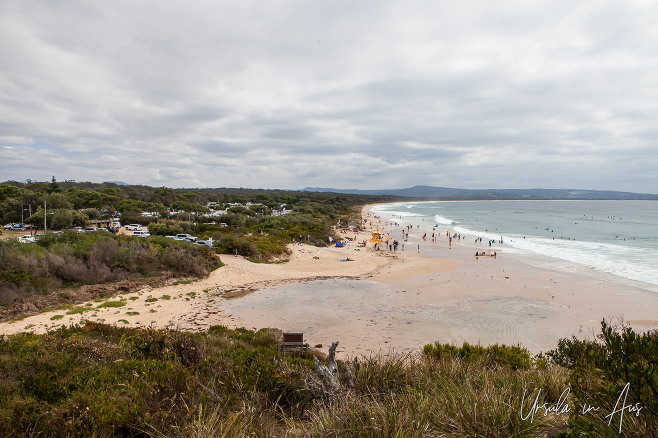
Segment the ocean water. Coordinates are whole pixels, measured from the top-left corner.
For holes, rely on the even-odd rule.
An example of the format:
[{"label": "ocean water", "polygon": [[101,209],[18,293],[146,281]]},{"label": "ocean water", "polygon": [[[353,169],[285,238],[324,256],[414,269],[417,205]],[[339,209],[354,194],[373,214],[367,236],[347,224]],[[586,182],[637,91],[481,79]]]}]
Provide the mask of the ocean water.
[{"label": "ocean water", "polygon": [[609,273],[634,282],[641,287],[658,292],[658,202],[654,201],[439,201],[435,202],[411,202],[376,206],[370,211],[384,220],[394,221],[402,225],[418,225],[417,230],[424,232],[435,230],[444,234],[448,231],[466,236],[465,243],[474,242],[475,237],[482,237],[485,244],[490,240],[503,240],[503,244],[494,243],[493,250],[501,248],[505,251],[521,254],[538,263],[547,263],[559,269],[571,270],[583,268]]}]

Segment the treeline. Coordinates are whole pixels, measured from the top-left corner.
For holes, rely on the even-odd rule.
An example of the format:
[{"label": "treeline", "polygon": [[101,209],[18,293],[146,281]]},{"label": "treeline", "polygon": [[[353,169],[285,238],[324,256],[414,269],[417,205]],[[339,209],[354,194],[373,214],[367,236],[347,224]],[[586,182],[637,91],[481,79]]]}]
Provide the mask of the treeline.
[{"label": "treeline", "polygon": [[0,240],[0,306],[10,307],[36,296],[48,295],[63,287],[102,283],[134,278],[153,276],[168,272],[173,276],[200,277],[222,265],[211,248],[163,238],[157,238],[146,240],[103,232],[81,233],[67,231],[61,234],[47,234],[29,246],[12,239]]},{"label": "treeline", "polygon": [[[284,254],[286,244],[293,240],[300,240],[317,245],[326,245],[332,233],[332,226],[338,223],[358,223],[360,218],[358,206],[368,203],[391,201],[393,197],[383,196],[379,197],[325,193],[223,188],[209,189],[174,189],[163,187],[129,186],[106,183],[101,184],[69,182],[59,182],[53,177],[52,181],[23,183],[11,182],[0,185],[0,224],[21,222],[21,210],[24,217],[23,222],[41,227],[44,220],[43,203],[47,204],[47,224],[50,229],[61,229],[84,225],[90,220],[110,217],[119,211],[122,224],[137,223],[148,227],[151,235],[162,236],[190,233],[202,239],[213,238],[219,253],[237,254],[260,260],[267,260]],[[227,209],[221,216],[205,217],[208,202],[217,203],[217,210]],[[283,207],[291,212],[284,216],[272,216],[273,210],[279,210]],[[141,216],[140,212],[154,212],[155,216]],[[176,210],[178,214],[167,214]]]},{"label": "treeline", "polygon": [[[381,202],[391,198],[333,194],[242,189],[177,189],[90,183],[58,182],[53,178],[50,182],[8,183],[0,184],[0,223],[21,223],[21,208],[25,222],[41,227],[44,220],[43,202],[47,203],[48,229],[64,229],[87,224],[89,220],[110,217],[119,211],[122,224],[138,223],[147,226],[152,237],[145,240],[99,233],[77,235],[71,232],[58,236],[44,236],[34,244],[22,245],[15,240],[0,241],[0,306],[5,306],[65,287],[86,284],[101,284],[138,276],[153,276],[167,271],[177,276],[198,276],[207,273],[217,262],[212,253],[238,254],[258,262],[286,256],[286,245],[296,239],[320,246],[326,245],[337,223],[358,223],[360,216],[357,206],[370,202]],[[213,250],[161,237],[189,233],[203,240],[213,238]],[[219,216],[204,216],[206,202],[218,202],[228,210]],[[283,203],[291,213],[283,216],[272,216],[273,209],[280,209]],[[144,211],[161,213],[151,217],[139,215]],[[187,211],[172,215],[166,212],[181,208]]]},{"label": "treeline", "polygon": [[[426,347],[423,354],[361,357],[359,361],[338,361],[333,378],[318,378],[314,357],[324,363],[325,356],[314,351],[300,356],[277,355],[280,332],[266,329],[256,332],[243,329],[231,330],[216,325],[204,333],[116,327],[94,323],[55,330],[43,335],[23,334],[0,338],[0,436],[203,437],[285,436],[290,437],[513,437],[654,437],[658,428],[656,367],[658,331],[638,334],[627,328],[612,328],[604,322],[601,335],[595,340],[564,339],[548,354],[533,357],[522,347],[464,345],[460,347],[439,344]],[[628,382],[631,389],[623,400],[624,414],[618,397]],[[630,411],[628,406],[640,407],[641,411]],[[584,413],[582,406],[597,408]],[[567,387],[573,391],[564,399]]]},{"label": "treeline", "polygon": [[242,210],[238,207],[232,212],[254,215],[278,208],[283,204],[294,211],[325,214],[331,217],[354,206],[372,202],[383,202],[394,198],[389,196],[372,197],[372,196],[256,189],[217,188],[175,189],[164,187],[159,188],[136,185],[120,185],[112,183],[69,182],[58,182],[54,176],[50,182],[29,182],[23,183],[10,181],[0,184],[0,223],[20,223],[23,216],[24,223],[43,224],[43,207],[45,201],[49,211],[63,210],[83,213],[47,217],[48,225],[54,228],[84,224],[85,220],[106,217],[115,212],[121,212],[124,218],[134,218],[137,213],[144,211],[162,213],[168,210],[202,213],[208,212],[207,203],[215,202],[222,206],[232,203],[258,203],[264,205]]}]

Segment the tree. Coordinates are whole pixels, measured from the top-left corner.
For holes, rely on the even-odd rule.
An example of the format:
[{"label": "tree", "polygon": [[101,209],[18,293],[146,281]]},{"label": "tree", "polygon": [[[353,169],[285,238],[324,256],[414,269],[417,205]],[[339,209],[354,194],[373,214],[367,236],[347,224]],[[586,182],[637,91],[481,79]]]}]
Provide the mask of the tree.
[{"label": "tree", "polygon": [[99,210],[94,208],[86,208],[83,213],[91,220],[95,219],[99,219],[101,218],[101,214]]},{"label": "tree", "polygon": [[20,198],[25,190],[19,187],[16,187],[12,185],[6,184],[2,184],[0,187],[0,202],[1,202],[7,199],[16,199]]},{"label": "tree", "polygon": [[155,189],[154,194],[154,199],[167,206],[171,206],[172,202],[174,202],[176,198],[176,195],[173,189],[168,188],[163,186],[163,187]]},{"label": "tree", "polygon": [[59,208],[67,209],[71,209],[73,206],[63,194],[53,192],[49,194],[46,198],[47,204],[48,209],[61,209]]},{"label": "tree", "polygon": [[50,185],[49,183],[48,193],[57,193],[61,191],[59,184],[56,180],[55,176],[53,174],[52,179]]},{"label": "tree", "polygon": [[2,202],[0,209],[0,216],[2,219],[2,223],[19,222],[21,218],[21,204],[19,200],[12,198]]}]

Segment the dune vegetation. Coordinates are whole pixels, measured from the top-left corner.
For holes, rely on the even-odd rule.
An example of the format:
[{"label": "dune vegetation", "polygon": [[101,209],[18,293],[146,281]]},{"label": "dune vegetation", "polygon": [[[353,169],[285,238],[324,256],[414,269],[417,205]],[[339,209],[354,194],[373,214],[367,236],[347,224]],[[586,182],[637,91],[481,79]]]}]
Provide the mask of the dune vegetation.
[{"label": "dune vegetation", "polygon": [[[336,376],[328,381],[316,375],[313,355],[323,363],[327,358],[319,352],[277,356],[278,331],[230,330],[217,325],[203,333],[117,327],[94,323],[52,331],[44,335],[21,334],[0,338],[0,436],[193,437],[293,436],[436,437],[577,437],[618,437],[619,413],[609,427],[606,415],[613,410],[621,389],[630,382],[626,405],[642,406],[638,416],[628,411],[623,419],[621,436],[654,436],[657,429],[656,365],[658,333],[636,334],[627,328],[609,327],[604,321],[599,339],[592,341],[562,339],[555,350],[533,358],[523,347],[428,345],[422,353],[406,355],[379,355],[338,362]],[[571,411],[545,414],[548,408],[568,404]],[[599,411],[582,414],[581,404],[600,407]],[[566,388],[572,389],[569,397],[560,404]],[[530,415],[534,400],[542,408]]]},{"label": "dune vegetation", "polygon": [[[0,240],[0,307],[9,310],[25,303],[51,302],[42,298],[51,296],[55,302],[69,303],[80,300],[71,299],[74,293],[60,292],[66,288],[70,290],[78,285],[103,284],[129,279],[137,280],[166,274],[177,277],[200,277],[223,265],[211,248],[163,238],[141,239],[99,231],[79,234],[73,231],[67,231],[61,234],[48,234],[29,245],[19,243],[14,239]],[[99,293],[107,292],[99,288]]]}]

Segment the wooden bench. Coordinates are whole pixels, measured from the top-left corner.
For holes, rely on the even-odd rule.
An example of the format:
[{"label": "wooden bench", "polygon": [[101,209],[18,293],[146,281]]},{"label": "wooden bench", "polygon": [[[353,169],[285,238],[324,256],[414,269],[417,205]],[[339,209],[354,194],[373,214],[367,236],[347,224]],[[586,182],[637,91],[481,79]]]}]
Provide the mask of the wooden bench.
[{"label": "wooden bench", "polygon": [[303,337],[303,333],[299,332],[291,333],[292,332],[285,333],[284,331],[283,336],[282,344],[277,345],[278,352],[283,354],[296,352],[297,353],[302,352],[306,352],[308,348],[308,344],[304,343]]}]

